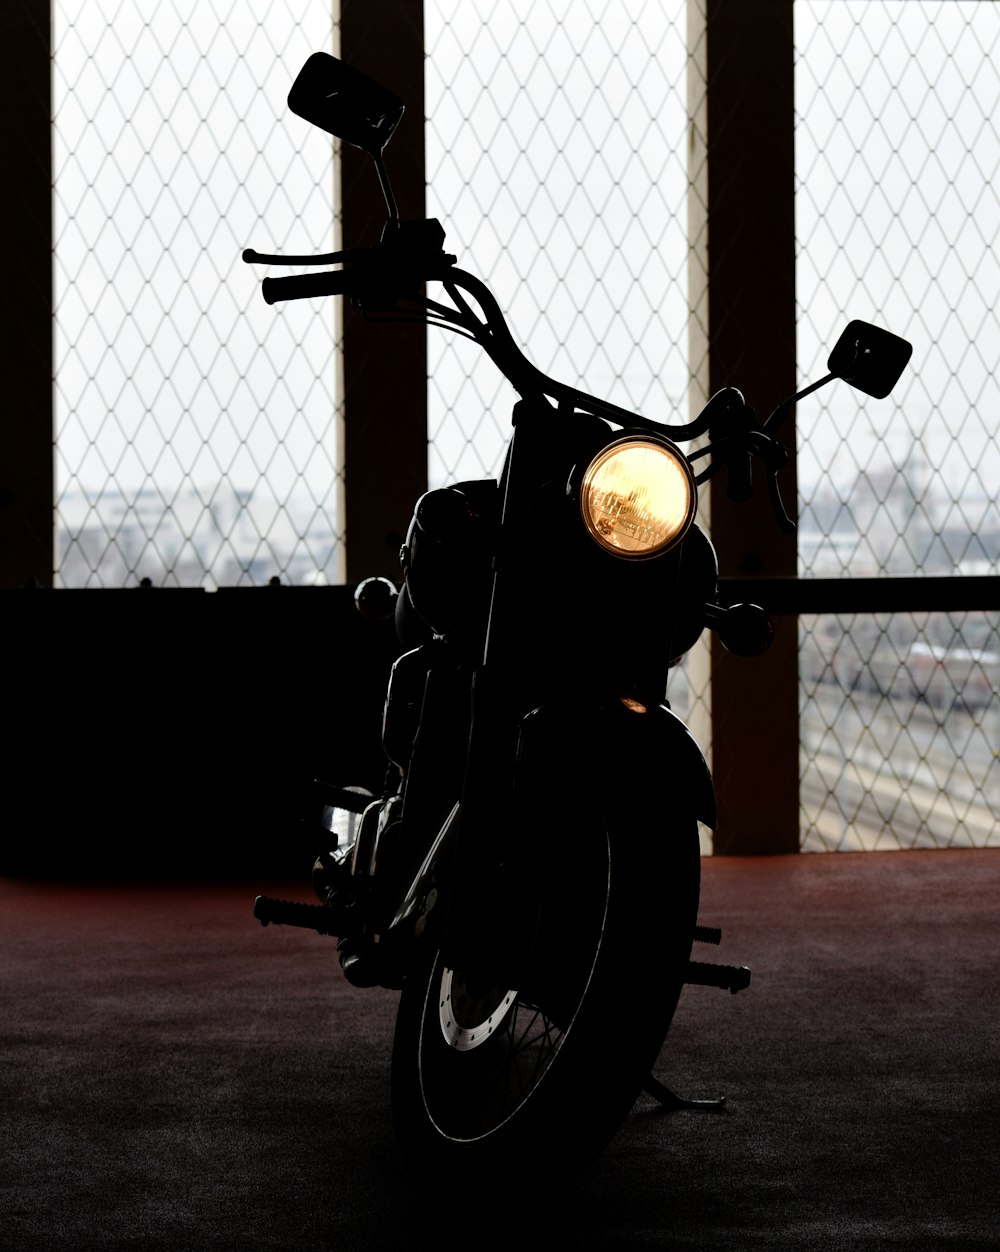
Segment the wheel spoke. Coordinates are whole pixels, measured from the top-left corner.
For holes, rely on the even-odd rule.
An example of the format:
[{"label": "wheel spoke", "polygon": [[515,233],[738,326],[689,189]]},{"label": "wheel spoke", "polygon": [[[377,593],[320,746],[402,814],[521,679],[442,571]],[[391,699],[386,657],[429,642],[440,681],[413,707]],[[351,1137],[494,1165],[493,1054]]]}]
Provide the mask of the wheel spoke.
[{"label": "wheel spoke", "polygon": [[[513,1042],[512,1051],[516,1053],[522,1050],[525,1046],[525,1040],[528,1034],[541,1014],[539,1009],[535,1009],[524,1030],[520,1038],[515,1042]],[[518,1003],[517,1008],[522,1007]]]},{"label": "wheel spoke", "polygon": [[533,1087],[555,1054],[559,1040],[553,1041],[548,1018],[542,1017],[545,1024],[543,1037],[547,1047],[538,1049],[538,1053],[531,1081]]},{"label": "wheel spoke", "polygon": [[508,1032],[506,1051],[506,1060],[502,1067],[503,1091],[502,1108],[505,1114],[513,1105],[511,1098],[511,1088],[512,1078],[516,1078],[518,1087],[517,1102],[523,1100],[525,1093],[524,1086],[519,1067],[516,1060],[518,1051],[513,1038],[521,1005],[516,1001],[510,1014],[510,1026]]}]

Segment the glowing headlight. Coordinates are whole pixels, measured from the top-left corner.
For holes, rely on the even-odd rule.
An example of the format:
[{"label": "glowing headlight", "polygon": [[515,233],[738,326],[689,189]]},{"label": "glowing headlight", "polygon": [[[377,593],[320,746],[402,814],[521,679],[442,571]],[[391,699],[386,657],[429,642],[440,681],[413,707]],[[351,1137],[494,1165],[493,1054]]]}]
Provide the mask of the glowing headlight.
[{"label": "glowing headlight", "polygon": [[647,437],[627,436],[605,447],[591,462],[582,479],[580,498],[583,520],[590,535],[605,549],[623,557],[647,558],[664,552],[681,540],[692,523],[696,506],[696,494],[693,476],[687,461],[670,441]]}]

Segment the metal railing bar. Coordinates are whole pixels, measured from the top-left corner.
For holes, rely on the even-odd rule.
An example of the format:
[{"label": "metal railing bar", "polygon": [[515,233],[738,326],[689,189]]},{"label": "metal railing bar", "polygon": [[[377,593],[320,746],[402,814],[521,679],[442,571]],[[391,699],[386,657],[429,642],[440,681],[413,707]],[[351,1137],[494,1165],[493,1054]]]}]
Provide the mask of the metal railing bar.
[{"label": "metal railing bar", "polygon": [[1000,577],[995,576],[826,578],[773,577],[753,578],[721,577],[720,596],[723,603],[732,604],[747,601],[760,604],[770,612],[779,615],[823,613],[935,612],[1000,610]]}]

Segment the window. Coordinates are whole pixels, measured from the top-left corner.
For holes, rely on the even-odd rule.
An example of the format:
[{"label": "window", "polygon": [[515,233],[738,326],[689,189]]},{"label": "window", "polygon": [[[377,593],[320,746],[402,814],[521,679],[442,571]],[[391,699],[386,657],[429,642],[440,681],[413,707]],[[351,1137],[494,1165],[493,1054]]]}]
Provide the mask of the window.
[{"label": "window", "polygon": [[269,308],[260,300],[256,275],[239,260],[244,247],[328,252],[335,244],[333,146],[329,136],[281,113],[290,80],[310,51],[333,44],[331,11],[320,4],[295,14],[285,5],[253,0],[235,10],[184,0],[149,6],[58,0],[53,9],[53,108],[57,578],[62,587],[133,585],[145,577],[158,585],[222,585],[339,580],[342,556],[339,492],[339,398],[336,393],[334,315],[329,301]]}]

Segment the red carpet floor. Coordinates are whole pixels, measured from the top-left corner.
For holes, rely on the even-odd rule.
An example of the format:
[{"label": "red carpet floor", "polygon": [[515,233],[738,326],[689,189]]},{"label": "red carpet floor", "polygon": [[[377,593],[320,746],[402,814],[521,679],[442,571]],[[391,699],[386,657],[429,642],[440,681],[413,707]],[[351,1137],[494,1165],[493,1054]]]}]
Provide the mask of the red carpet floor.
[{"label": "red carpet floor", "polygon": [[521,1245],[588,1249],[1000,1249],[1000,850],[706,860],[701,920],[726,928],[718,960],[752,965],[754,984],[738,996],[699,987],[688,988],[656,1074],[685,1094],[727,1093],[726,1114],[662,1113],[645,1096],[597,1166],[531,1228],[506,1228],[504,1212],[487,1213],[475,1231],[430,1223],[395,1154],[387,1102],[394,993],[353,991],[342,981],[331,942],[309,932],[259,928],[249,915],[255,889],[308,899],[308,890],[267,882],[245,886],[99,888],[0,879],[0,1249],[32,1249],[365,1249]]}]

